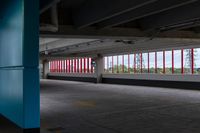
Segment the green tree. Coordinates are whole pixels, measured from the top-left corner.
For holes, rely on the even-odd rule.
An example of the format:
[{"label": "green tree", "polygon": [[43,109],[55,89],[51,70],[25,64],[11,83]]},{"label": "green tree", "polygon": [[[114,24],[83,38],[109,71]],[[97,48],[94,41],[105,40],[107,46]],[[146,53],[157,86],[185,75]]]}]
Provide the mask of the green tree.
[{"label": "green tree", "polygon": [[[192,73],[192,49],[187,49],[185,50],[186,58],[185,56],[184,70],[185,73]],[[195,57],[197,56],[197,50],[194,49],[194,68],[196,68],[195,58],[196,59]]]}]

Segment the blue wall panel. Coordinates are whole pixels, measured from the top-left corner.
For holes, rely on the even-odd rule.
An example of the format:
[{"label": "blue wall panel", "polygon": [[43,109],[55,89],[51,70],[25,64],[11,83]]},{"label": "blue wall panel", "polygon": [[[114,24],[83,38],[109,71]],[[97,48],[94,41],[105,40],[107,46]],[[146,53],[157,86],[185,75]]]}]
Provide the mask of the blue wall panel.
[{"label": "blue wall panel", "polygon": [[38,0],[1,0],[0,3],[0,113],[16,124],[22,128],[26,129],[31,128],[40,128],[39,93],[39,73],[38,66],[39,36],[38,32],[39,26],[39,18],[38,20],[39,14],[39,7]]}]

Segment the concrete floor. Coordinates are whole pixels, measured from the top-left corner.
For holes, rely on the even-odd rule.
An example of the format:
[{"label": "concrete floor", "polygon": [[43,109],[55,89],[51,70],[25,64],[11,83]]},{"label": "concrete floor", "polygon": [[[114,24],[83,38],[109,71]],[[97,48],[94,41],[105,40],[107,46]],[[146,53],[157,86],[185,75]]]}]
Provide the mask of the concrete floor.
[{"label": "concrete floor", "polygon": [[200,133],[200,91],[184,90],[160,88],[146,87],[130,86],[118,85],[96,84],[67,81],[41,80],[41,124],[43,132],[52,133]]}]

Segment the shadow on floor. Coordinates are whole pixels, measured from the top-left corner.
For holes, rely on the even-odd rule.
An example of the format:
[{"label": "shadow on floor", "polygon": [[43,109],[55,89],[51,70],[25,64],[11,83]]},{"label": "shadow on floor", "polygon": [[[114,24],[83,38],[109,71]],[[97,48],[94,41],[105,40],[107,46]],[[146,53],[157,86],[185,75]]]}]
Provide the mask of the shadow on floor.
[{"label": "shadow on floor", "polygon": [[23,130],[18,127],[14,124],[6,119],[6,118],[1,115],[0,116],[0,128],[2,133],[23,133]]},{"label": "shadow on floor", "polygon": [[40,133],[40,129],[36,129],[24,130],[20,128],[10,121],[4,117],[5,116],[0,115],[0,132],[3,133]]}]

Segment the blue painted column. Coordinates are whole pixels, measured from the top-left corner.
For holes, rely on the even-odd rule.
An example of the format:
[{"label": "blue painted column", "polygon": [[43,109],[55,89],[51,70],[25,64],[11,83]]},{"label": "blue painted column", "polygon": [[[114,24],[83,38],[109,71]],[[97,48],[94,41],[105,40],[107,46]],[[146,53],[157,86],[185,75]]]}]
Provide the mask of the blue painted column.
[{"label": "blue painted column", "polygon": [[38,66],[39,58],[38,54],[39,48],[39,8],[39,0],[1,0],[0,3],[0,114],[4,116],[10,120],[23,129],[34,129],[40,127],[40,118],[39,81],[39,70]]}]

